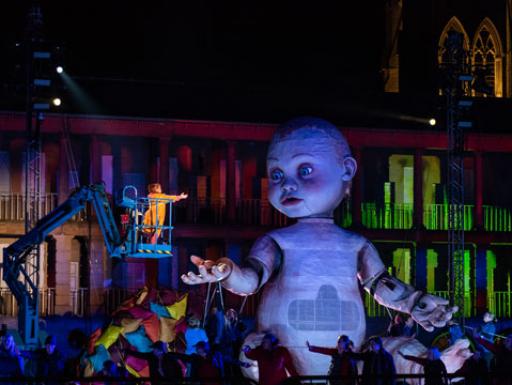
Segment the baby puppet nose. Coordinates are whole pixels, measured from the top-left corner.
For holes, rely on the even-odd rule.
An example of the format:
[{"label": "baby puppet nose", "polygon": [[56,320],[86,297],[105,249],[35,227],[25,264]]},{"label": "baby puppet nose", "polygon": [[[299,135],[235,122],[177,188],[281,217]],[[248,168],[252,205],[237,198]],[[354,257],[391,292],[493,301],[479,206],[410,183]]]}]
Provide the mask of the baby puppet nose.
[{"label": "baby puppet nose", "polygon": [[287,180],[284,180],[281,186],[281,190],[286,192],[295,191],[297,190],[297,183],[293,180],[289,178],[285,179]]}]

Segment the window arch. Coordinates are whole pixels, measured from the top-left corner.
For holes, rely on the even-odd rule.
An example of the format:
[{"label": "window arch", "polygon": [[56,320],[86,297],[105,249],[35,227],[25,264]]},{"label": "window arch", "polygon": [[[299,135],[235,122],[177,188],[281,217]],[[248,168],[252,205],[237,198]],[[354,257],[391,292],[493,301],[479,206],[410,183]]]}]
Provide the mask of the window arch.
[{"label": "window arch", "polygon": [[453,16],[448,22],[441,33],[438,45],[438,64],[442,65],[447,62],[447,56],[446,44],[449,32],[453,31],[461,33],[463,36],[463,46],[464,50],[468,51],[470,47],[469,42],[469,38],[461,22],[457,17]]},{"label": "window arch", "polygon": [[[448,56],[447,43],[449,33],[453,32],[457,32],[463,35],[463,49],[467,52],[469,52],[470,46],[470,40],[462,24],[459,19],[454,15],[447,23],[441,33],[440,38],[438,44],[438,61],[439,69],[441,70],[449,65],[449,60]],[[443,88],[441,85],[439,89],[439,94],[442,95],[443,93]],[[464,92],[469,93],[469,88]]]},{"label": "window arch", "polygon": [[502,72],[502,53],[503,51],[500,37],[496,28],[490,19],[486,17],[480,24],[476,31],[473,42],[472,49],[472,67],[475,80],[473,94],[476,96],[492,96],[503,97]]}]

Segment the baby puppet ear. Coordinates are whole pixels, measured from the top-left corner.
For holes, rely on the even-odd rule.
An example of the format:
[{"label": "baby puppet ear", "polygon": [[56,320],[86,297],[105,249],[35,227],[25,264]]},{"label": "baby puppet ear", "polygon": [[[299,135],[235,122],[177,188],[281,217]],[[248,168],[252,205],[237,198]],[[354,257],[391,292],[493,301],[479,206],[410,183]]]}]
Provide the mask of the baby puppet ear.
[{"label": "baby puppet ear", "polygon": [[342,180],[347,182],[352,180],[352,179],[355,175],[357,168],[357,163],[355,159],[351,157],[345,157],[343,160],[343,169]]}]

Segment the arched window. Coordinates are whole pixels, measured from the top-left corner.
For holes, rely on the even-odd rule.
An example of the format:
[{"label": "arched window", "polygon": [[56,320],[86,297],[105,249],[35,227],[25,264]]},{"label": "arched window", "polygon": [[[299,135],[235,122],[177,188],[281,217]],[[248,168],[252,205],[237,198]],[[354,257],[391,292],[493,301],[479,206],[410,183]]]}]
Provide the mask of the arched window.
[{"label": "arched window", "polygon": [[[463,35],[463,49],[467,52],[469,52],[470,45],[470,41],[468,36],[462,24],[458,18],[454,16],[448,22],[444,28],[440,36],[438,44],[438,63],[441,73],[445,67],[449,64],[448,52],[447,47],[447,42],[449,33],[453,32],[457,32]],[[442,87],[440,85],[439,94],[442,95]],[[469,93],[469,88],[467,92]]]},{"label": "arched window", "polygon": [[472,57],[472,64],[473,74],[475,79],[473,85],[473,96],[492,96],[503,97],[502,74],[502,46],[500,37],[494,25],[490,19],[485,18],[476,31],[473,42]]}]

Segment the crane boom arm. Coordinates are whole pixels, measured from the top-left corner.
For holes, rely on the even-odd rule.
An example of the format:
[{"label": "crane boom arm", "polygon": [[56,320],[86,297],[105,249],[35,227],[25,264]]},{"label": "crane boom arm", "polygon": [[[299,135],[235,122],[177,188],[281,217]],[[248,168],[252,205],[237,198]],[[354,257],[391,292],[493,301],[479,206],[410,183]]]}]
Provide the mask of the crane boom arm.
[{"label": "crane boom arm", "polygon": [[[79,188],[64,202],[44,217],[39,220],[31,230],[5,249],[3,253],[3,278],[20,304],[28,298],[37,302],[37,298],[30,298],[37,289],[25,270],[23,265],[28,254],[32,249],[42,243],[52,231],[70,219],[86,206],[87,202],[91,202],[96,212],[98,221],[108,253],[114,257],[119,257],[121,253],[122,240],[116,225],[104,187],[100,183]],[[24,276],[24,283],[18,280],[20,273]]]}]

